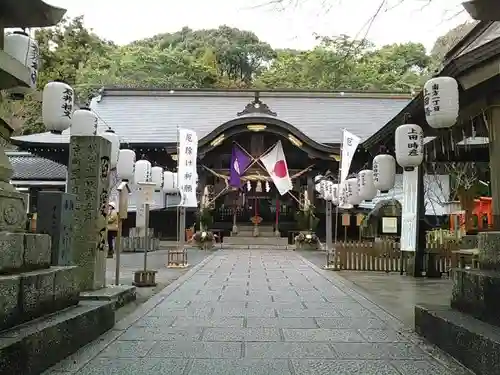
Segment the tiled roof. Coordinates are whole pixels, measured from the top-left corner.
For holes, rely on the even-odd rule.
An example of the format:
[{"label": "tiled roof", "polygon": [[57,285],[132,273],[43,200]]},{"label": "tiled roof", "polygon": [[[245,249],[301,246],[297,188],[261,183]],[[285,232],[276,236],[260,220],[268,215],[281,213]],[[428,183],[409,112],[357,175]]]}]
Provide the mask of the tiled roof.
[{"label": "tiled roof", "polygon": [[[100,131],[105,131],[109,126],[120,136],[122,143],[138,144],[157,143],[176,143],[176,127],[187,127],[196,131],[201,139],[222,124],[238,118],[237,113],[242,111],[254,98],[255,93],[250,91],[184,90],[172,91],[105,89],[101,96],[92,100],[91,107],[98,115]],[[288,123],[319,143],[340,143],[342,130],[344,127],[364,140],[378,130],[408,104],[410,97],[403,94],[316,92],[288,92],[260,91],[260,100],[277,114],[276,118]],[[15,137],[16,142],[43,143],[69,143],[69,129],[59,135],[46,133]]]},{"label": "tiled roof", "polygon": [[28,180],[32,181],[34,180],[38,181],[57,180],[66,181],[66,166],[57,163],[48,159],[42,158],[26,152],[6,152],[14,170],[12,180]]}]

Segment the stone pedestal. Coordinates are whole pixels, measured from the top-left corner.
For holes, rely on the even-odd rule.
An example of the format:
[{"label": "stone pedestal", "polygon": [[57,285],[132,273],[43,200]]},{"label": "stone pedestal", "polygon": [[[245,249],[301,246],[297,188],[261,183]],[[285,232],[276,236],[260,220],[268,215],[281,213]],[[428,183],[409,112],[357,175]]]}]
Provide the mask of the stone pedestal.
[{"label": "stone pedestal", "polygon": [[38,194],[38,209],[37,232],[50,235],[52,241],[51,258],[51,264],[54,266],[68,266],[72,264],[71,254],[74,226],[74,218],[76,202],[76,196],[71,194],[57,191],[43,191]]},{"label": "stone pedestal", "polygon": [[481,270],[487,270],[500,271],[500,232],[482,232],[477,235],[478,240],[479,258],[479,262]]},{"label": "stone pedestal", "polygon": [[463,364],[479,375],[497,375],[500,364],[500,357],[498,353],[500,346],[500,232],[483,232],[478,234],[479,263],[480,269],[452,269],[453,288],[450,306],[415,306],[415,328],[417,332],[439,347],[455,357]]},{"label": "stone pedestal", "polygon": [[107,241],[107,216],[109,197],[109,182],[111,142],[99,136],[72,136],[70,142],[70,149],[68,173],[68,192],[76,196],[74,222],[72,257],[75,264],[79,266],[79,275],[78,280],[81,291],[86,291],[99,289],[105,286],[106,257]]}]

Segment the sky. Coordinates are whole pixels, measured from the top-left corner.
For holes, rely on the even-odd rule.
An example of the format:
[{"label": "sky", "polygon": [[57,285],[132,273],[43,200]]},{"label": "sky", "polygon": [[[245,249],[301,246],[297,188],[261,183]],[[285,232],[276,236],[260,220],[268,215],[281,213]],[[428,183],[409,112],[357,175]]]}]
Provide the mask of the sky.
[{"label": "sky", "polygon": [[195,29],[215,28],[223,24],[255,32],[260,39],[269,43],[274,47],[285,48],[308,49],[316,44],[314,34],[330,36],[345,34],[361,38],[366,37],[378,45],[383,45],[393,43],[420,42],[430,49],[437,38],[455,26],[471,18],[464,12],[459,13],[461,0],[432,0],[429,5],[427,0],[387,0],[387,4],[381,11],[370,27],[367,27],[380,5],[380,0],[283,0],[294,4],[286,7],[271,5],[271,0],[147,0],[134,1],[114,0],[45,0],[47,3],[66,8],[70,17],[84,15],[86,26],[91,28],[100,36],[120,44],[166,32],[174,32],[185,26]]}]

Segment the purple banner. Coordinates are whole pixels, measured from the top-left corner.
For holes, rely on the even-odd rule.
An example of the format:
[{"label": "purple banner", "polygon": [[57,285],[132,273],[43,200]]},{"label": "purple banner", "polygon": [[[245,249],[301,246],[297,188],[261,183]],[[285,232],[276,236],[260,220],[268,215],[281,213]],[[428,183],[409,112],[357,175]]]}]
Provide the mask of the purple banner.
[{"label": "purple banner", "polygon": [[241,177],[244,172],[251,162],[251,157],[244,151],[238,146],[234,143],[232,151],[232,155],[230,169],[230,173],[229,186],[239,188],[241,187]]}]

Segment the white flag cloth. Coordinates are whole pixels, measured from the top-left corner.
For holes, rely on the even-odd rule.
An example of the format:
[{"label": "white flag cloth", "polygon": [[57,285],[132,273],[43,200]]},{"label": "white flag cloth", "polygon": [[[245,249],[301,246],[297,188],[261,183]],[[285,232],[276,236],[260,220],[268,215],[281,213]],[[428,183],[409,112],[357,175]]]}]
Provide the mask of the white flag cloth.
[{"label": "white flag cloth", "polygon": [[292,189],[292,182],[290,178],[286,161],[282,146],[281,141],[278,141],[274,147],[264,155],[260,157],[260,161],[261,160],[280,194],[281,195],[285,194]]},{"label": "white flag cloth", "polygon": [[354,155],[361,140],[360,138],[354,135],[346,130],[343,130],[343,138],[342,147],[340,179],[339,184],[341,184],[346,180],[349,173],[351,163],[353,159]]},{"label": "white flag cloth", "polygon": [[179,141],[178,164],[178,184],[181,196],[181,201],[179,206],[186,207],[197,207],[198,204],[196,195],[197,173],[197,159],[198,139],[195,131],[180,128],[179,131]]}]

